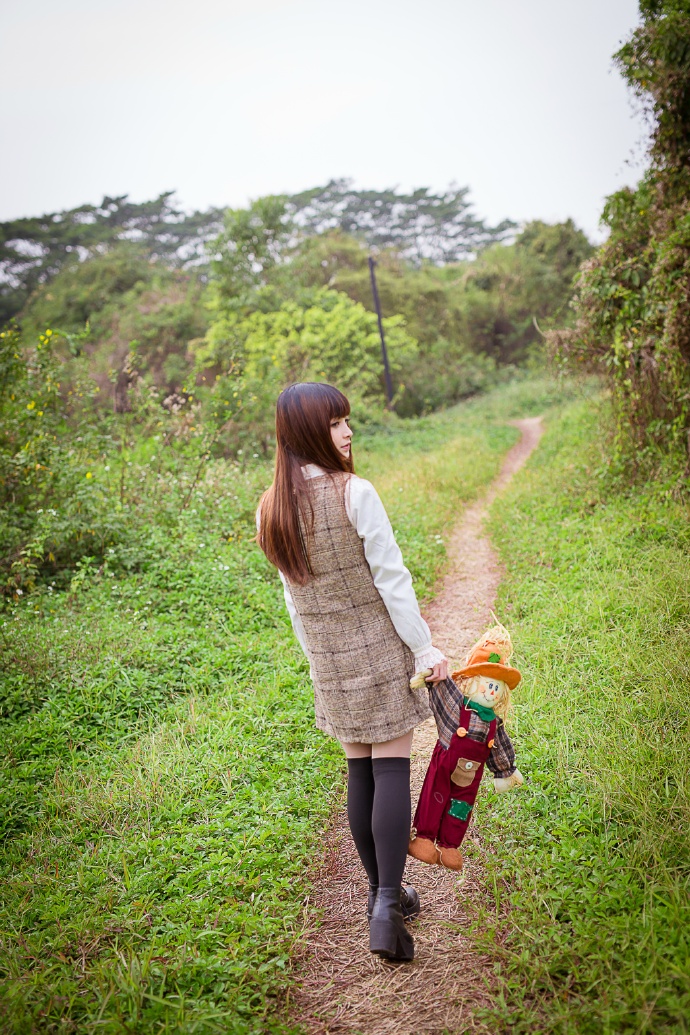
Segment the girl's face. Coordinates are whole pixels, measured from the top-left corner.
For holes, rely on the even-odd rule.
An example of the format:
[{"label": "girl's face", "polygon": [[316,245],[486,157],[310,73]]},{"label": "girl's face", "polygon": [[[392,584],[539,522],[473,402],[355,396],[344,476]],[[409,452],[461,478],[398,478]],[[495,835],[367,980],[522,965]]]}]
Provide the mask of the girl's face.
[{"label": "girl's face", "polygon": [[333,418],[330,423],[330,428],[332,440],[337,450],[346,458],[350,458],[351,446],[351,440],[353,432],[349,425],[350,417]]}]

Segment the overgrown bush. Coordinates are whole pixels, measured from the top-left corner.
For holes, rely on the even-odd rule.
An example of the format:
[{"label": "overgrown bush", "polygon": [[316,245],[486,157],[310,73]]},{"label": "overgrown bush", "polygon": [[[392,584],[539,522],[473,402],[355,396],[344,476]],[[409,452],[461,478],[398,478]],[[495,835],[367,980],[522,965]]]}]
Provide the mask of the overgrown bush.
[{"label": "overgrown bush", "polygon": [[610,229],[610,238],[583,269],[575,302],[577,322],[573,330],[552,334],[551,342],[557,354],[571,362],[603,369],[609,377],[617,416],[615,453],[628,469],[642,473],[657,470],[669,455],[680,470],[686,464],[690,430],[690,3],[686,0],[641,0],[642,24],[615,56],[618,68],[646,109],[652,124],[649,171],[635,190],[624,189],[608,198],[602,221]]},{"label": "overgrown bush", "polygon": [[180,509],[186,508],[223,424],[201,425],[201,404],[192,393],[171,401],[133,371],[128,391],[129,411],[119,415],[99,409],[100,386],[86,378],[62,385],[63,361],[59,335],[48,329],[35,343],[25,344],[17,331],[9,330],[0,333],[0,593],[15,595],[29,591],[40,581],[49,581],[58,588],[67,585],[83,568],[108,566],[110,570],[139,570],[164,547],[166,516],[173,522]]},{"label": "overgrown bush", "polygon": [[64,383],[85,374],[99,385],[103,407],[123,411],[131,404],[128,396],[129,368],[132,361],[152,385],[169,392],[177,390],[187,381],[193,368],[193,341],[204,336],[207,328],[206,287],[195,273],[167,267],[163,262],[153,260],[138,246],[120,243],[109,251],[66,267],[49,282],[36,289],[21,314],[20,325],[25,341],[37,337],[47,325],[62,332],[62,356],[66,364],[62,379]]},{"label": "overgrown bush", "polygon": [[[217,422],[233,402],[239,406],[237,422],[228,426],[228,433],[244,444],[249,441],[267,450],[273,432],[275,399],[283,387],[295,381],[324,381],[336,384],[350,399],[355,417],[364,424],[383,415],[384,393],[379,334],[375,315],[342,293],[326,289],[317,289],[304,296],[302,304],[286,301],[275,311],[254,311],[244,317],[232,308],[221,310],[210,328],[206,342],[197,352],[199,381],[204,370],[207,384],[212,385],[210,393],[199,392],[205,403],[205,412]],[[406,331],[403,317],[395,316],[384,321],[390,364],[395,375],[417,355],[418,344]],[[219,371],[233,369],[233,379],[223,378]]]}]

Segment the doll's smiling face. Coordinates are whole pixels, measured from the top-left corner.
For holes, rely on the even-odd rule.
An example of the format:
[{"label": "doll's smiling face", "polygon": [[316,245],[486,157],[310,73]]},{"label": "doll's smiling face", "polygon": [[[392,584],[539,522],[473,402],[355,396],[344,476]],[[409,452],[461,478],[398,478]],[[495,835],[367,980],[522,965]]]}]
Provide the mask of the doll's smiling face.
[{"label": "doll's smiling face", "polygon": [[493,677],[480,675],[472,677],[465,689],[466,696],[471,700],[485,707],[494,708],[502,702],[509,690],[506,683]]}]

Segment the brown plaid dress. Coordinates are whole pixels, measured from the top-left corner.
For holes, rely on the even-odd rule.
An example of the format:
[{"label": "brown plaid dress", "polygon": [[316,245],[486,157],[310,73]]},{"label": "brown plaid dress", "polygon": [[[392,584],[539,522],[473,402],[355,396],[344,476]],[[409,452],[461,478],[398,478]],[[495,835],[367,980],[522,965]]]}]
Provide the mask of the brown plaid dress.
[{"label": "brown plaid dress", "polygon": [[374,582],[365,557],[363,543],[347,516],[340,484],[329,476],[318,476],[309,480],[314,519],[312,532],[307,536],[310,560],[314,576],[304,587],[289,582],[290,593],[303,626],[314,684],[316,726],[343,742],[381,743],[405,734],[430,716],[427,691],[415,692],[409,689],[409,681],[414,671],[414,655],[398,635]]}]

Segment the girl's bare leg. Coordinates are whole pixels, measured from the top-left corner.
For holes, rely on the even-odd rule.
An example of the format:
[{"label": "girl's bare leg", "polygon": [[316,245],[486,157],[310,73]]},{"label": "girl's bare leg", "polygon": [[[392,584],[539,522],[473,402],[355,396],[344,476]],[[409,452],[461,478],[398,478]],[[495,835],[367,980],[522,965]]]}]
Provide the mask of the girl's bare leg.
[{"label": "girl's bare leg", "polygon": [[371,758],[372,752],[372,744],[340,742],[341,745],[348,759],[365,758]]},{"label": "girl's bare leg", "polygon": [[371,745],[371,751],[373,759],[394,757],[410,759],[413,736],[413,730],[399,737],[389,741]]},{"label": "girl's bare leg", "polygon": [[371,757],[375,758],[392,757],[398,757],[409,758],[411,753],[413,730],[403,735],[390,741],[372,744],[340,742],[342,747],[348,759]]}]

